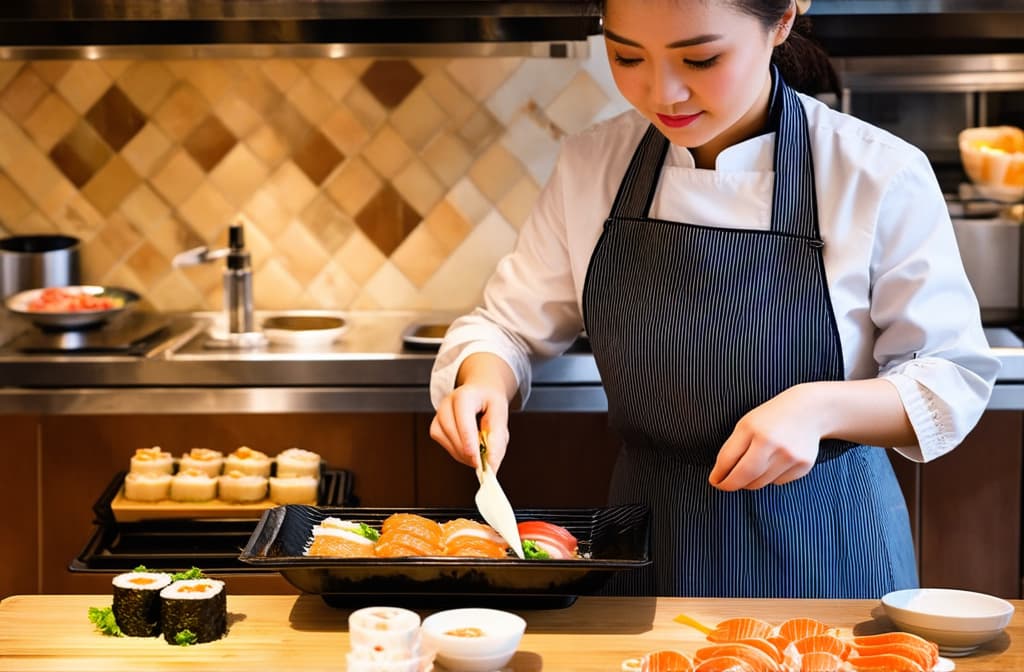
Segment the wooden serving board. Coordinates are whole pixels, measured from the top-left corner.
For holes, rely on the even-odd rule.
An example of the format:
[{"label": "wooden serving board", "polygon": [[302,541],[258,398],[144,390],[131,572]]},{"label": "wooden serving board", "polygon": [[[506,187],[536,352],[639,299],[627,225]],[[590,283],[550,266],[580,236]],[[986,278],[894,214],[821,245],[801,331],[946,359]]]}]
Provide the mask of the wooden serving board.
[{"label": "wooden serving board", "polygon": [[[258,519],[265,510],[279,505],[268,498],[253,503],[233,503],[216,499],[204,502],[178,502],[170,500],[164,500],[157,502],[146,502],[131,500],[124,497],[123,485],[109,505],[117,522],[135,522],[145,520],[181,518],[197,519],[212,518],[249,518]],[[304,502],[310,505],[316,505],[316,501]]]}]

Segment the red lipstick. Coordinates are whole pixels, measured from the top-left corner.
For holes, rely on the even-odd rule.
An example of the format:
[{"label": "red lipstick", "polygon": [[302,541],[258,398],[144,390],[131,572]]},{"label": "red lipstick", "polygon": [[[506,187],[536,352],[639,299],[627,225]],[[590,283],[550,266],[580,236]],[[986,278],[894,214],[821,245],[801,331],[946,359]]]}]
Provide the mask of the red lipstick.
[{"label": "red lipstick", "polygon": [[702,114],[698,112],[698,113],[690,115],[669,115],[657,114],[657,116],[662,123],[671,128],[680,128],[688,126],[692,123]]}]

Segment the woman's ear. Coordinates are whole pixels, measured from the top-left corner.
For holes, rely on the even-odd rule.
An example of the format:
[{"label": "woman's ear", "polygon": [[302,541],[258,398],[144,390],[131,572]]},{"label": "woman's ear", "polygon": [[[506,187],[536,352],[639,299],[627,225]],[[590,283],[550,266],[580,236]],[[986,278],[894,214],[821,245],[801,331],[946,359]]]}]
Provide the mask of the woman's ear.
[{"label": "woman's ear", "polygon": [[785,42],[791,31],[795,19],[798,13],[796,3],[792,2],[789,7],[780,19],[774,30],[773,42],[773,46],[778,46]]}]

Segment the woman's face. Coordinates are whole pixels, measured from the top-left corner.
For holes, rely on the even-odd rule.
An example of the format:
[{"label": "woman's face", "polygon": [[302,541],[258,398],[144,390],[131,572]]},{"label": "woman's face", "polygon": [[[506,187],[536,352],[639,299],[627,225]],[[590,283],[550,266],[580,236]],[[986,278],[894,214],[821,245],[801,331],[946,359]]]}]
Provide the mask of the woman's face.
[{"label": "woman's face", "polygon": [[783,20],[780,26],[767,31],[758,19],[733,8],[720,0],[607,0],[604,22],[606,47],[614,79],[622,95],[673,143],[690,148],[713,147],[712,157],[723,148],[758,133],[764,123],[770,91],[769,63],[773,47],[785,39],[792,21],[792,9]]}]

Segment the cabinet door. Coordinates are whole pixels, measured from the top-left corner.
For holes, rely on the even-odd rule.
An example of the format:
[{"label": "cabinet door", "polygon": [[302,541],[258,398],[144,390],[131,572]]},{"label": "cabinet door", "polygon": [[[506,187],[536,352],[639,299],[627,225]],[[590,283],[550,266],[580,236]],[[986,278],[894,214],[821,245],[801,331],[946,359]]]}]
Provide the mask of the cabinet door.
[{"label": "cabinet door", "polygon": [[1007,598],[1019,598],[1021,587],[1020,543],[1021,539],[1022,412],[994,411],[985,414],[975,429],[958,449],[921,468],[920,551],[921,585],[927,587],[948,587],[979,591]]},{"label": "cabinet door", "polygon": [[18,415],[0,416],[0,450],[4,467],[0,472],[0,515],[4,516],[0,529],[0,549],[4,549],[4,556],[0,566],[0,599],[10,595],[38,592],[39,582],[39,538],[38,521],[39,517],[37,487],[39,476],[38,416]]}]

